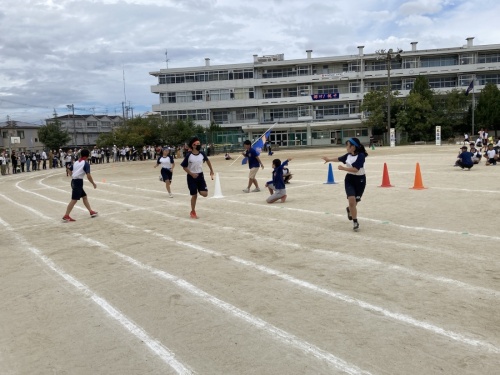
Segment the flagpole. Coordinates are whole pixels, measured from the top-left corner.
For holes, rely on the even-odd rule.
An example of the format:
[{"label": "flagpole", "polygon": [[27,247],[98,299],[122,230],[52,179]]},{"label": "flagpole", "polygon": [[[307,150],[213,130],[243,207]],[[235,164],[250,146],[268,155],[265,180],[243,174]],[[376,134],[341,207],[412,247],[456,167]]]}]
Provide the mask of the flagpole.
[{"label": "flagpole", "polygon": [[[275,126],[278,124],[276,123],[273,124],[273,125],[262,134],[252,143],[252,146],[257,142],[268,132]],[[241,154],[229,165],[231,166],[240,158]]]},{"label": "flagpole", "polygon": [[252,144],[252,146],[259,140],[269,131],[277,125],[277,122],[275,123],[268,129],[257,138]]},{"label": "flagpole", "polygon": [[473,92],[472,99],[472,134],[473,140],[475,137],[474,129],[475,123],[475,79],[476,77],[474,73],[473,77],[473,81],[472,94]]}]

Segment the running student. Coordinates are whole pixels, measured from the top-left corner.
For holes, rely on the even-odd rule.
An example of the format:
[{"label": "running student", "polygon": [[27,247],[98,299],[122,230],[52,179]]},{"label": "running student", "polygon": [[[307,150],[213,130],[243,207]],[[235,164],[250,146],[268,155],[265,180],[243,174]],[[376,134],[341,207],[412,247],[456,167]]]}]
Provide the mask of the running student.
[{"label": "running student", "polygon": [[368,154],[358,138],[350,138],[346,143],[346,147],[347,153],[340,157],[335,157],[331,158],[325,157],[321,158],[326,162],[341,162],[345,164],[345,166],[339,164],[338,169],[347,172],[344,182],[347,197],[349,205],[346,209],[347,213],[348,219],[353,221],[353,230],[357,231],[359,228],[359,224],[357,218],[357,203],[360,201],[366,186],[366,179],[364,166],[365,160]]},{"label": "running student", "polygon": [[248,158],[248,165],[250,170],[249,173],[249,179],[247,188],[242,191],[248,194],[253,183],[255,185],[255,189],[252,190],[252,192],[260,192],[260,188],[259,188],[257,179],[255,178],[260,166],[264,170],[264,166],[259,157],[259,153],[251,147],[251,141],[249,140],[244,141],[244,146],[245,150],[242,154],[243,156]]},{"label": "running student", "polygon": [[285,184],[283,176],[283,168],[289,164],[287,163],[293,159],[289,158],[282,163],[281,163],[280,159],[273,159],[272,165],[274,169],[272,175],[272,181],[268,181],[266,184],[271,194],[267,199],[266,198],[267,203],[273,203],[280,199],[283,204],[285,202],[287,197]]},{"label": "running student", "polygon": [[81,151],[81,158],[68,168],[72,171],[72,179],[71,183],[72,191],[72,195],[70,203],[68,204],[66,212],[62,220],[66,222],[72,222],[76,220],[70,217],[71,212],[78,200],[82,199],[85,206],[88,210],[91,217],[95,217],[98,213],[92,210],[86,194],[83,188],[83,179],[85,175],[89,181],[93,186],[95,190],[97,187],[90,173],[90,165],[87,160],[90,154],[88,150],[85,149]]},{"label": "running student", "polygon": [[214,174],[211,162],[207,157],[205,153],[201,151],[201,142],[196,136],[190,140],[188,145],[190,150],[186,155],[181,165],[187,174],[187,183],[191,197],[191,208],[190,217],[194,219],[198,219],[196,212],[197,193],[206,198],[208,194],[208,190],[203,173],[203,163],[206,162],[210,169],[210,173],[212,180]]},{"label": "running student", "polygon": [[163,149],[162,156],[159,157],[154,167],[155,169],[159,165],[161,165],[161,181],[164,181],[170,198],[173,198],[170,187],[171,185],[173,174],[173,170],[175,165],[174,159],[170,154],[170,150],[168,147]]}]

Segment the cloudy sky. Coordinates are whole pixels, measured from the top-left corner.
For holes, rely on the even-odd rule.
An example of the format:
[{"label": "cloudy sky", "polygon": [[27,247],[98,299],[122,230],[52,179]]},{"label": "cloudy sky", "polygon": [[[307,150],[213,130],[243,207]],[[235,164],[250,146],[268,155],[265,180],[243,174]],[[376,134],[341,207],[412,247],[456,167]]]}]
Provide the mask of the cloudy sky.
[{"label": "cloudy sky", "polygon": [[133,107],[134,115],[148,111],[160,99],[149,88],[157,82],[149,73],[166,67],[166,50],[170,67],[204,66],[204,57],[210,57],[212,65],[251,62],[254,54],[262,55],[284,53],[285,59],[304,58],[306,49],[313,49],[313,57],[357,54],[357,46],[364,45],[366,54],[381,48],[397,48],[410,49],[410,42],[418,41],[418,49],[463,46],[467,37],[475,37],[474,44],[500,44],[499,20],[500,4],[498,0],[420,0],[414,1],[378,0],[92,0],[3,0],[0,12],[0,123],[8,119],[40,124],[55,111],[60,115],[69,113],[67,105],[73,104],[77,113],[122,114],[122,101]]}]

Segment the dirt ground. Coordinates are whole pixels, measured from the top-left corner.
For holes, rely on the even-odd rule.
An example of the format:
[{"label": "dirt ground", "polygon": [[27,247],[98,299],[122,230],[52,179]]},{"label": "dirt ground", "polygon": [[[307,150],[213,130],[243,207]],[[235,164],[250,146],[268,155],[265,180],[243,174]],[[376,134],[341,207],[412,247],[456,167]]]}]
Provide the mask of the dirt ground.
[{"label": "dirt ground", "polygon": [[[221,188],[208,178],[209,198],[198,198],[198,220],[189,219],[189,197],[184,174],[177,158],[172,187],[174,198],[169,199],[153,161],[114,163],[91,166],[97,189],[84,182],[91,205],[100,215],[92,220],[80,201],[71,214],[78,221],[64,224],[61,220],[70,198],[69,179],[61,169],[0,176],[0,374],[454,374],[498,374],[500,370],[500,266],[498,215],[500,208],[499,167],[478,165],[468,172],[453,167],[459,145],[437,147],[428,145],[370,149],[366,164],[367,188],[359,207],[360,230],[354,233],[345,213],[344,173],[332,162],[335,184],[327,184],[328,166],[319,157],[343,155],[344,148],[278,151],[274,158],[294,157],[289,166],[293,174],[286,203],[266,204],[265,182],[270,178],[272,156],[262,155],[265,166],[257,175],[262,192],[243,194],[249,170],[239,162],[225,161],[222,154],[211,158]],[[425,190],[413,190],[417,161],[420,168]],[[381,188],[384,162],[393,187]]]}]

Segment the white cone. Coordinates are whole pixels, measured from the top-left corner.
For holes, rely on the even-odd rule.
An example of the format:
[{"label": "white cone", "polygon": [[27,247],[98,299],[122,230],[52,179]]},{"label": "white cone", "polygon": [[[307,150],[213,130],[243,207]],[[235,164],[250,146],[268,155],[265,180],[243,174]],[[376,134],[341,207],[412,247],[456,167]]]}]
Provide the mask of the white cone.
[{"label": "white cone", "polygon": [[216,173],[215,183],[214,194],[212,198],[222,198],[224,197],[222,193],[219,176],[219,173]]}]

